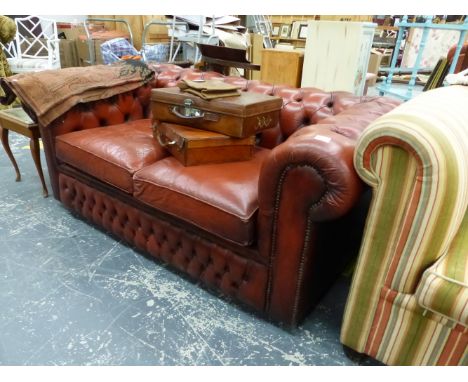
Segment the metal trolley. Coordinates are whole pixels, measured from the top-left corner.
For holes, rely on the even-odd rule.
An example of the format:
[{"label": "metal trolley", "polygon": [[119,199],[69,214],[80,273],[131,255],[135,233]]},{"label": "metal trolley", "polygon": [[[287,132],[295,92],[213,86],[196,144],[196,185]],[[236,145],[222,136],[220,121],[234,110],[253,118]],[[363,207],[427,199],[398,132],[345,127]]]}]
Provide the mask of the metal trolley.
[{"label": "metal trolley", "polygon": [[[198,31],[190,30],[188,22],[178,21],[174,18],[170,21],[150,20],[145,26],[143,30],[142,41],[142,48],[141,52],[144,61],[153,61],[171,63],[175,63],[182,66],[197,62],[200,58],[200,54],[196,43],[202,42],[206,44],[211,44],[218,45],[220,39],[215,35],[210,35],[203,33],[202,26],[200,26]],[[169,43],[151,42],[147,42],[149,30],[152,25],[163,25],[168,27],[170,31],[170,39]]]},{"label": "metal trolley", "polygon": [[88,46],[89,56],[88,55],[89,60],[85,61],[87,63],[91,65],[96,64],[96,58],[93,41],[91,33],[89,27],[90,22],[97,22],[95,21],[104,22],[111,22],[120,23],[124,24],[128,32],[129,36],[130,43],[133,47],[133,35],[129,24],[126,20],[122,19],[104,18],[86,18],[84,22],[84,29],[86,34]]}]

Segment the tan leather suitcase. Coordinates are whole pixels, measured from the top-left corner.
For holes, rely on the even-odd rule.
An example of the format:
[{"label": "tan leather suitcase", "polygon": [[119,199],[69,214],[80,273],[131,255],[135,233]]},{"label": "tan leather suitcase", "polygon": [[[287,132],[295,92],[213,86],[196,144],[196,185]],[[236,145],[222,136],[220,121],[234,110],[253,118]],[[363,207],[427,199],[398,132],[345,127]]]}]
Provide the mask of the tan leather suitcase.
[{"label": "tan leather suitcase", "polygon": [[218,133],[175,124],[160,122],[154,122],[153,127],[154,137],[158,140],[160,144],[169,150],[173,156],[177,159],[185,166],[191,166],[203,164],[228,162],[249,160],[252,156],[255,142],[255,136],[244,138],[234,138]]},{"label": "tan leather suitcase", "polygon": [[243,138],[253,135],[262,130],[276,126],[279,119],[279,113],[282,106],[282,98],[251,92],[240,92],[240,96],[220,98],[207,101],[194,95],[182,91],[177,87],[172,88],[160,88],[152,90],[152,110],[153,118],[160,121],[174,123],[212,131],[227,135],[232,137]]}]

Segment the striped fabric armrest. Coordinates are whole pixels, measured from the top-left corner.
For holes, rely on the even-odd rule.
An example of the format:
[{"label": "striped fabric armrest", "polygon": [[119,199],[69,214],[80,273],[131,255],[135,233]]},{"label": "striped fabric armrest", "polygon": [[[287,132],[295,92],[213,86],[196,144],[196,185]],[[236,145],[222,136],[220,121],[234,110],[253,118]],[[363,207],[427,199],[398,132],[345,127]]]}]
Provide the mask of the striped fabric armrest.
[{"label": "striped fabric armrest", "polygon": [[[457,294],[453,290],[442,292],[426,287],[419,297],[414,294],[427,278],[421,276],[440,258],[445,257],[449,250],[457,251],[446,260],[458,262],[448,268],[462,268],[456,273],[466,281],[468,248],[466,240],[454,245],[454,239],[468,235],[466,220],[468,197],[468,87],[452,86],[426,92],[376,120],[361,136],[355,151],[355,167],[361,178],[373,188],[373,196],[360,253],[347,304],[341,336],[342,342],[356,351],[367,354],[387,364],[468,364],[468,331],[466,320],[460,320],[466,301],[457,302],[457,298],[466,299],[466,287]],[[462,308],[447,307],[442,313],[433,299],[444,298],[448,292],[454,295],[453,304]],[[429,297],[431,310],[420,303]]]},{"label": "striped fabric armrest", "polygon": [[465,217],[457,233],[448,250],[435,264],[425,271],[416,291],[416,297],[420,306],[430,311],[468,327],[468,257],[467,253],[468,247],[468,214],[465,212]]}]

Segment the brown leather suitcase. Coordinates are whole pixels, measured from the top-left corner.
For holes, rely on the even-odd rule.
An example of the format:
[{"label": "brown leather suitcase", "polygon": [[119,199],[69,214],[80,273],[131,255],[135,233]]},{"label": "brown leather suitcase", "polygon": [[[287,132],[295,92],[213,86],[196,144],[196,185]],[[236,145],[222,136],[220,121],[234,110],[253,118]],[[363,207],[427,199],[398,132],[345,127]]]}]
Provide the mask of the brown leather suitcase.
[{"label": "brown leather suitcase", "polygon": [[228,162],[249,160],[252,156],[256,137],[252,136],[245,138],[234,138],[214,132],[192,128],[187,126],[161,122],[156,121],[153,125],[153,132],[155,137],[161,145],[168,149],[174,157],[180,161],[185,166],[191,166],[203,164]]},{"label": "brown leather suitcase", "polygon": [[212,131],[233,137],[244,138],[253,135],[262,130],[276,126],[279,119],[279,113],[282,106],[282,98],[251,92],[241,92],[239,96],[220,98],[207,101],[194,95],[182,91],[177,87],[172,88],[160,88],[152,90],[152,110],[153,118],[160,121],[174,123]]}]

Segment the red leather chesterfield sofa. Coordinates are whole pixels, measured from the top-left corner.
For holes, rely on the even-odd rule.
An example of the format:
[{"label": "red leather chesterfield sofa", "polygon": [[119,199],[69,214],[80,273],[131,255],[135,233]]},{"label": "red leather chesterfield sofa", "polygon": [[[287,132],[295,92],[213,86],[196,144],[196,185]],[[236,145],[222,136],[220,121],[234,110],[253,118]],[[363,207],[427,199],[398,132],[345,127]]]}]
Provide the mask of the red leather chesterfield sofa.
[{"label": "red leather chesterfield sofa", "polygon": [[[363,191],[364,187],[353,168],[353,155],[356,139],[371,121],[395,107],[398,101],[383,97],[359,97],[343,92],[324,92],[317,89],[299,89],[269,84],[164,64],[154,66],[155,80],[135,90],[103,100],[77,105],[47,126],[40,126],[54,195],[65,206],[144,252],[182,272],[210,289],[218,291],[272,321],[292,326],[299,324],[358,251],[367,206]],[[190,167],[183,167],[160,146],[151,134],[150,97],[152,87],[174,86],[181,79],[211,78],[215,76],[238,85],[242,90],[278,95],[284,99],[279,125],[261,134],[253,159],[249,161]]]}]

